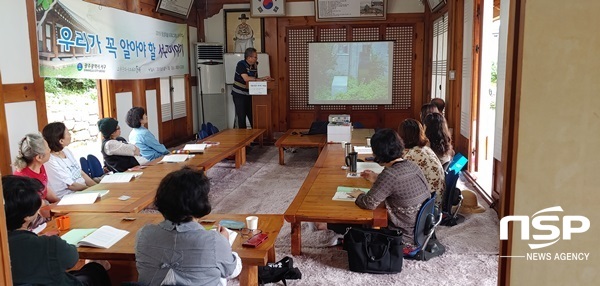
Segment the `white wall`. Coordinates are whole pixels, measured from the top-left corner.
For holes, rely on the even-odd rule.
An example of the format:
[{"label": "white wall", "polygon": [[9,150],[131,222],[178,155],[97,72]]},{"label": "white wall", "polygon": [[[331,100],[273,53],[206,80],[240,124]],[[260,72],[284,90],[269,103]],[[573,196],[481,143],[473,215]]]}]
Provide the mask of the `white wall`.
[{"label": "white wall", "polygon": [[132,92],[123,92],[121,93],[116,93],[115,98],[116,96],[116,108],[117,118],[114,118],[119,122],[119,126],[121,129],[121,137],[122,137],[129,141],[128,137],[132,129],[126,123],[126,115],[129,110],[133,107],[132,100]]},{"label": "white wall", "polygon": [[147,129],[153,134],[154,134],[157,139],[161,137],[160,136],[158,126],[159,121],[157,107],[157,94],[156,90],[146,90],[146,111],[148,118]]},{"label": "white wall", "polygon": [[11,162],[14,162],[14,159],[18,153],[18,142],[23,138],[25,134],[32,133],[36,133],[40,131],[37,121],[37,110],[35,101],[24,101],[26,102],[9,103],[5,104],[7,126],[9,147],[10,147],[10,154]]},{"label": "white wall", "polygon": [[0,74],[2,74],[2,84],[33,83],[32,61],[30,53],[30,44],[27,18],[26,1],[0,0],[0,33],[3,39],[2,44],[0,44]]}]

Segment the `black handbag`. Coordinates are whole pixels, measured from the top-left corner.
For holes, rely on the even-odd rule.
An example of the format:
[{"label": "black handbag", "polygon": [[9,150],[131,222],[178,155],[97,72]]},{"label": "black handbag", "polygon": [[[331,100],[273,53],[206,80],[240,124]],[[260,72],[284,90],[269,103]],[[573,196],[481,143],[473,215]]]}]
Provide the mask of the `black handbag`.
[{"label": "black handbag", "polygon": [[401,272],[403,261],[403,251],[402,232],[398,230],[349,228],[344,236],[343,247],[347,251],[350,270],[356,272],[380,274],[389,274]]}]

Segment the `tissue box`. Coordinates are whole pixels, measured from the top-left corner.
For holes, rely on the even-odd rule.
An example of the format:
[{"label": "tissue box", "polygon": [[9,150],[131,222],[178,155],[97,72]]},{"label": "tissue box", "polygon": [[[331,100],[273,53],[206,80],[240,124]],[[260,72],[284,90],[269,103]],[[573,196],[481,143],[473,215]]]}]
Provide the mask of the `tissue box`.
[{"label": "tissue box", "polygon": [[352,141],[351,140],[351,124],[342,124],[344,125],[337,124],[333,124],[329,123],[327,127],[327,141],[331,143],[348,142]]}]

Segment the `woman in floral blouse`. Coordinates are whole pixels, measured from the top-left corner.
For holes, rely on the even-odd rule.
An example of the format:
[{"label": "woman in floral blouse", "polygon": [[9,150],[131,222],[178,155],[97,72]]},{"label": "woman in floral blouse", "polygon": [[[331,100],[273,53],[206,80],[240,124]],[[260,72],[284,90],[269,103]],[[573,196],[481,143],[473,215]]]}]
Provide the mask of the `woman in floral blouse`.
[{"label": "woman in floral blouse", "polygon": [[428,140],[421,124],[416,119],[406,119],[399,126],[399,133],[405,144],[405,148],[402,157],[415,163],[422,171],[429,184],[431,192],[436,192],[436,205],[440,205],[443,197],[443,193],[445,189],[445,176],[443,168],[436,154],[431,148],[427,146]]}]

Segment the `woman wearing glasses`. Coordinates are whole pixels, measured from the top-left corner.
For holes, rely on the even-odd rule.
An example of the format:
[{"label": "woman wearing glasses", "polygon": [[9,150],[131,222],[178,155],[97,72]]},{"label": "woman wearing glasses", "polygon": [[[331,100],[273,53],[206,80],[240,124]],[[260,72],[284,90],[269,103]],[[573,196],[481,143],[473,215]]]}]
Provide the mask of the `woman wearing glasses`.
[{"label": "woman wearing glasses", "polygon": [[140,282],[147,285],[226,285],[226,278],[235,278],[241,271],[241,260],[237,253],[232,252],[227,229],[220,227],[215,231],[206,229],[195,220],[210,213],[211,207],[208,198],[210,186],[209,180],[202,171],[197,171],[185,167],[169,174],[159,184],[154,203],[158,210],[166,220],[156,225],[147,225],[138,231],[135,246],[136,264]]}]

